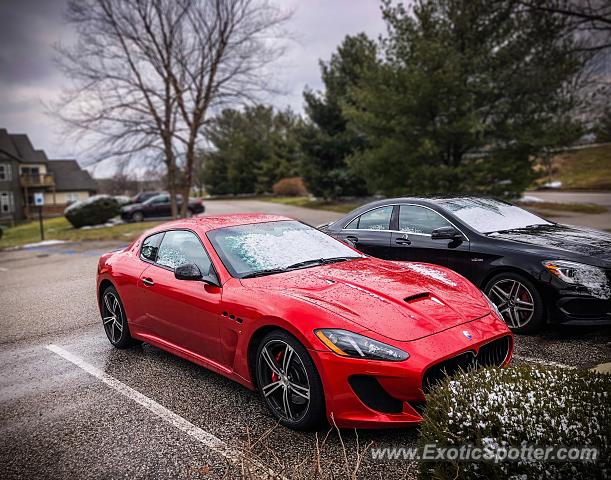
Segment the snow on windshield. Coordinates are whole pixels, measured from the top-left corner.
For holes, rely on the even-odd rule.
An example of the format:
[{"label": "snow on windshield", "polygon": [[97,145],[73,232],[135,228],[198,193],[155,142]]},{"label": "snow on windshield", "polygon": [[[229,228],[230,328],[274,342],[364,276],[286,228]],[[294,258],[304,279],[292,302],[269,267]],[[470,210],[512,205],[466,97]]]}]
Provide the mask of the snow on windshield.
[{"label": "snow on windshield", "polygon": [[442,200],[441,205],[474,229],[482,233],[489,233],[497,231],[523,228],[532,225],[551,225],[553,224],[523,209],[511,204],[493,199],[477,198],[457,198],[457,199]]},{"label": "snow on windshield", "polygon": [[283,268],[295,263],[311,260],[346,256],[358,258],[359,254],[342,243],[311,227],[294,221],[280,221],[236,226],[211,231],[208,235],[228,269],[239,275],[247,273],[276,268]]}]

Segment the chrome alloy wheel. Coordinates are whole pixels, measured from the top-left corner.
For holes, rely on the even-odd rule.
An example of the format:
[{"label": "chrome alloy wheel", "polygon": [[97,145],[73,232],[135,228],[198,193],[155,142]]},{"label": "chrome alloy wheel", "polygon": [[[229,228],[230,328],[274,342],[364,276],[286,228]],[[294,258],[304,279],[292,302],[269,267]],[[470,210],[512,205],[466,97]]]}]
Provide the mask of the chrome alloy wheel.
[{"label": "chrome alloy wheel", "polygon": [[519,328],[525,326],[533,317],[535,310],[535,303],[532,294],[526,286],[520,282],[513,279],[502,279],[493,284],[489,292],[489,297],[497,306],[505,321],[510,328]]},{"label": "chrome alloy wheel", "polygon": [[111,292],[107,292],[104,296],[103,317],[103,322],[106,333],[110,341],[114,344],[120,341],[123,333],[124,324],[123,323],[123,316],[119,300],[115,294]]},{"label": "chrome alloy wheel", "polygon": [[279,340],[271,340],[260,350],[260,359],[258,363],[258,374],[259,386],[266,401],[277,415],[290,422],[299,422],[307,414],[310,404],[310,385],[307,373],[302,361],[297,352],[286,342]]}]

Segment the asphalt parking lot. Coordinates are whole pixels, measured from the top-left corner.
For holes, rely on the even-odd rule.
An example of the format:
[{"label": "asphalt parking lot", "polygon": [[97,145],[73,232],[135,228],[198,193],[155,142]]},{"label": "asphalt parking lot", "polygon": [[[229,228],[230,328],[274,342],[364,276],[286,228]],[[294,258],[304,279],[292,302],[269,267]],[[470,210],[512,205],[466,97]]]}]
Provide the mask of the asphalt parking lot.
[{"label": "asphalt parking lot", "polygon": [[[3,478],[234,478],[241,473],[243,458],[258,459],[277,474],[292,477],[314,468],[318,438],[321,467],[339,477],[347,476],[342,441],[351,467],[355,464],[355,452],[370,444],[408,446],[417,441],[418,430],[343,431],[341,440],[334,431],[324,440],[328,431],[297,433],[276,425],[255,394],[222,377],[146,344],[124,351],[113,349],[105,337],[95,299],[95,271],[99,254],[120,246],[121,242],[64,244],[48,247],[0,252],[0,447]],[[529,361],[584,368],[611,361],[611,328],[574,329],[549,327],[542,334],[516,337],[516,362]],[[414,478],[417,465],[401,461],[377,462],[364,455],[359,478]],[[327,221],[312,210],[296,209],[284,212],[312,224]],[[219,204],[209,207],[208,213],[224,213],[230,206]],[[325,212],[331,221],[337,214]],[[267,472],[256,470],[256,477]]]}]

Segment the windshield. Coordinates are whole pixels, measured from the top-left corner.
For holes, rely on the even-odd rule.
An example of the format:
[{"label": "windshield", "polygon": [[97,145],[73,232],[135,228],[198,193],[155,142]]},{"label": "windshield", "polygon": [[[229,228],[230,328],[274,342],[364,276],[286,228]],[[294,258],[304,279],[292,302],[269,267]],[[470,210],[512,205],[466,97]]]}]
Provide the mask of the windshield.
[{"label": "windshield", "polygon": [[357,252],[335,239],[311,227],[296,221],[278,221],[235,226],[210,231],[207,235],[225,266],[234,277],[255,276],[259,273],[264,274],[278,273],[295,268],[303,268],[330,262],[324,260],[342,260],[362,257]]},{"label": "windshield", "polygon": [[475,230],[481,233],[489,233],[506,230],[510,230],[528,227],[538,225],[550,225],[553,224],[521,208],[511,204],[497,200],[481,198],[458,198],[440,201],[440,205],[451,212],[461,220]]}]

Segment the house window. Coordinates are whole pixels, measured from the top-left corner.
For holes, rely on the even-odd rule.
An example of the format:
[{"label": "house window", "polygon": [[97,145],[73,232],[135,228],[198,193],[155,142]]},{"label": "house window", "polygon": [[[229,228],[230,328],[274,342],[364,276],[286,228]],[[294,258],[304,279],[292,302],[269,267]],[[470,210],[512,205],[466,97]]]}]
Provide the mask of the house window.
[{"label": "house window", "polygon": [[66,193],[66,203],[71,203],[75,202],[79,200],[79,196],[78,192],[70,192]]},{"label": "house window", "polygon": [[14,210],[13,196],[12,192],[0,192],[0,215],[3,216],[12,213]]},{"label": "house window", "polygon": [[6,181],[11,180],[11,165],[9,164],[0,164],[0,181]]}]

